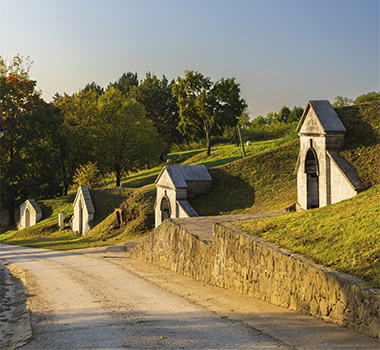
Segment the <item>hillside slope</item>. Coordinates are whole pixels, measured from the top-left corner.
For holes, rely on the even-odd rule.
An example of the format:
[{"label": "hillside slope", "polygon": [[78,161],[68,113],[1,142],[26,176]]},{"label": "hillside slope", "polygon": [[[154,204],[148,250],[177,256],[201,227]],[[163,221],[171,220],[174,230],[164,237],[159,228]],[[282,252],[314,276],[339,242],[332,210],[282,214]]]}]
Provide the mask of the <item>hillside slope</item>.
[{"label": "hillside slope", "polygon": [[344,147],[339,153],[344,158],[354,167],[363,183],[367,188],[380,183],[380,102],[368,103],[336,109],[337,113],[347,130]]},{"label": "hillside slope", "polygon": [[[216,215],[230,213],[267,212],[281,211],[296,202],[296,178],[294,170],[299,150],[299,141],[293,141],[277,148],[210,169],[210,173],[213,179],[213,185],[209,192],[190,201],[200,215]],[[344,147],[339,151],[340,155],[353,165],[364,185],[368,188],[380,183],[380,103],[377,102],[335,109],[347,130]]]},{"label": "hillside slope", "polygon": [[296,140],[271,150],[238,160],[228,164],[211,169],[210,173],[213,179],[213,183],[211,189],[206,193],[196,198],[190,199],[191,203],[200,215],[217,215],[231,213],[235,214],[240,213],[280,211],[296,201],[296,177],[294,174],[294,168],[297,158],[300,143]]},{"label": "hillside slope", "polygon": [[243,223],[235,224],[251,234],[258,236],[303,255],[322,265],[362,278],[372,287],[380,288],[380,185],[376,185],[353,198],[325,207],[292,214],[280,217],[264,219]]}]

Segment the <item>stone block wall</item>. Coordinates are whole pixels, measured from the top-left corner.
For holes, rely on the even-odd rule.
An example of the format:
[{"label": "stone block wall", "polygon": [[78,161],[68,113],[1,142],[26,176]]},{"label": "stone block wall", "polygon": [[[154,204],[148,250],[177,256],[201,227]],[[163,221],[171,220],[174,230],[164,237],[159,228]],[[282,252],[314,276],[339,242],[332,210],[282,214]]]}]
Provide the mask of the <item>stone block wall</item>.
[{"label": "stone block wall", "polygon": [[215,224],[213,230],[213,244],[202,241],[182,228],[173,220],[165,220],[150,236],[131,250],[131,256],[169,269],[173,271],[198,280],[243,293],[297,311],[302,312],[374,337],[380,337],[380,291],[366,288],[361,280],[324,268],[260,238],[250,236],[232,224]]}]

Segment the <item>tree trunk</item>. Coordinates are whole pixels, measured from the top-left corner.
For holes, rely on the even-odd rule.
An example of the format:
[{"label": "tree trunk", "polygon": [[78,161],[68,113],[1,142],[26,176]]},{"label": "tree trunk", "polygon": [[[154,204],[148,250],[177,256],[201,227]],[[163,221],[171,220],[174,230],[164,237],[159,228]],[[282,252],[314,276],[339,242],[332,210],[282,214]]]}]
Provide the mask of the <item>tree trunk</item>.
[{"label": "tree trunk", "polygon": [[211,138],[209,134],[210,133],[206,133],[207,149],[207,156],[210,156],[211,152]]},{"label": "tree trunk", "polygon": [[121,171],[120,166],[116,165],[115,167],[116,183],[116,187],[120,187],[121,177]]},{"label": "tree trunk", "polygon": [[15,225],[15,218],[16,206],[14,192],[12,188],[11,190],[11,198],[9,198],[9,225],[11,226]]},{"label": "tree trunk", "polygon": [[69,185],[69,181],[66,175],[66,168],[64,162],[62,165],[62,169],[63,177],[62,175],[63,180],[64,190],[64,196],[66,196],[68,192]]},{"label": "tree trunk", "polygon": [[237,130],[237,126],[236,124],[234,128],[235,134],[235,141],[236,147],[238,147],[240,143],[239,140],[238,132]]},{"label": "tree trunk", "polygon": [[210,156],[211,152],[211,129],[208,124],[207,119],[204,119],[204,127],[206,136],[207,148],[207,156]]}]

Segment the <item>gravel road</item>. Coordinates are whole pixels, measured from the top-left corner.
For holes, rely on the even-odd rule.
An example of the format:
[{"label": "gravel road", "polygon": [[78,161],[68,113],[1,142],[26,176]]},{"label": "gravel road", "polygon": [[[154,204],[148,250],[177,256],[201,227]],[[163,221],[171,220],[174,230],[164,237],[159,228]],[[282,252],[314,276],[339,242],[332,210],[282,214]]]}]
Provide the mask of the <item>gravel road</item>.
[{"label": "gravel road", "polygon": [[290,349],[292,348],[272,337],[241,323],[231,321],[206,310],[202,307],[163,289],[110,262],[74,253],[60,252],[18,247],[0,246],[1,258],[26,270],[28,293],[34,297],[30,298],[34,335],[29,343],[21,349],[163,349]]},{"label": "gravel road", "polygon": [[[0,258],[24,273],[32,318],[33,335],[28,344],[20,349],[213,349],[262,349],[325,350],[380,350],[380,341],[316,319],[287,310],[251,297],[205,284],[146,263],[128,258],[127,253],[107,252],[102,248],[80,251],[62,252],[0,245]],[[1,345],[6,343],[12,323],[5,323],[5,333],[1,327],[2,322],[0,309],[0,349],[9,349]],[[22,332],[20,321],[17,332]]]}]

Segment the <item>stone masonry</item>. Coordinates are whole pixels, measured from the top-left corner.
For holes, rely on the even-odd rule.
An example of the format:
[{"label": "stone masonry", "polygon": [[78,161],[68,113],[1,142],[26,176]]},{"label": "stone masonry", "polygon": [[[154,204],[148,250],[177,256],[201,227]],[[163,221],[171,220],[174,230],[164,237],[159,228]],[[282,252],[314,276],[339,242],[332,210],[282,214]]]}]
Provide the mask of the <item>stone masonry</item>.
[{"label": "stone masonry", "polygon": [[246,215],[230,217],[167,219],[147,237],[131,250],[131,256],[166,268],[194,279],[243,293],[297,311],[311,315],[374,337],[380,337],[380,290],[366,288],[362,281],[351,276],[322,267],[260,238],[248,235],[229,222],[249,219]]}]

